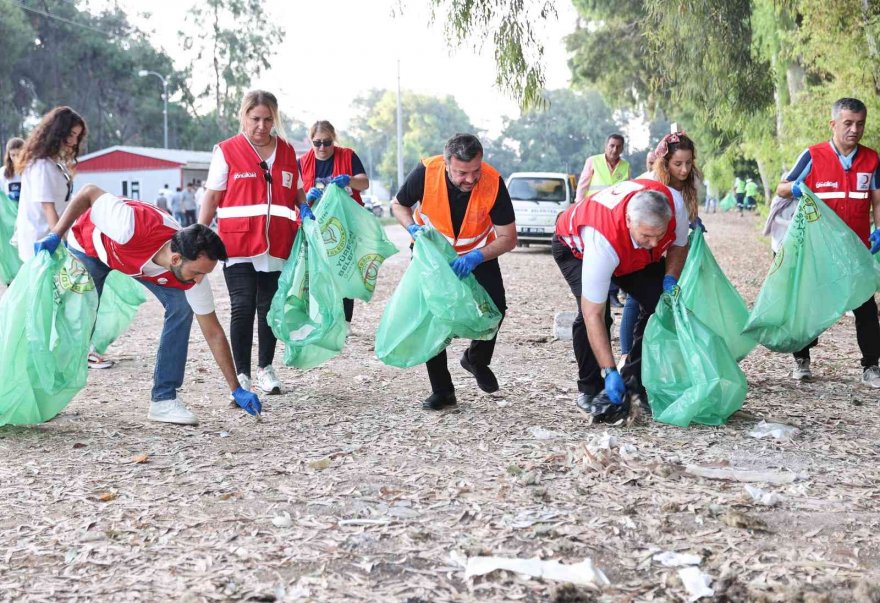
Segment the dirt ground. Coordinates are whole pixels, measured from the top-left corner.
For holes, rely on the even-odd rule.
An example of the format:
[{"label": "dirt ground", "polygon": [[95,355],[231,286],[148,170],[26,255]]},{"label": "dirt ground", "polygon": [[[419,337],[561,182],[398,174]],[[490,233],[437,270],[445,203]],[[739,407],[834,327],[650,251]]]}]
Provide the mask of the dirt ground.
[{"label": "dirt ground", "polygon": [[[457,363],[464,342],[454,342],[449,356],[460,407],[441,413],[423,411],[418,404],[429,392],[424,367],[402,370],[385,366],[373,357],[373,333],[385,302],[408,264],[408,251],[385,262],[372,304],[356,303],[353,335],[341,356],[309,372],[279,366],[286,393],[265,398],[262,424],[231,408],[220,375],[195,325],[182,398],[201,420],[197,427],[166,426],[146,421],[154,357],[161,321],[160,305],[152,298],[140,309],[135,326],[108,350],[117,367],[90,373],[88,385],[57,418],[43,425],[0,429],[0,600],[39,601],[654,601],[689,601],[677,568],[663,565],[652,557],[666,551],[695,554],[719,601],[880,601],[880,494],[878,394],[861,386],[853,319],[845,317],[825,335],[813,354],[814,382],[800,385],[787,378],[792,358],[759,348],[741,363],[750,383],[746,405],[726,426],[678,428],[655,423],[629,428],[591,426],[574,405],[576,368],[569,342],[552,338],[553,313],[574,308],[574,302],[546,247],[516,249],[501,259],[509,305],[493,364],[502,386],[498,394],[483,394]],[[751,304],[770,263],[768,242],[760,236],[756,216],[706,215],[707,239],[725,272]],[[478,556],[553,560],[569,566],[589,558],[611,583],[600,589],[502,571],[466,578],[464,560]],[[750,483],[782,498],[774,507],[755,503],[741,482],[698,477],[693,466],[770,472],[784,484]],[[762,419],[800,428],[791,442],[749,437],[748,432]],[[222,322],[228,326],[228,300],[220,272],[211,276]],[[403,229],[389,227],[397,242],[404,243]]]}]

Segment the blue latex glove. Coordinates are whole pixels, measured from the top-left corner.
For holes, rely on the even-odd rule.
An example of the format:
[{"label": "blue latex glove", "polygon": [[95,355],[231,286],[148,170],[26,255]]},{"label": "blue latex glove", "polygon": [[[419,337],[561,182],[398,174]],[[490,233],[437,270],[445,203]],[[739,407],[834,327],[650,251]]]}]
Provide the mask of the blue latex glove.
[{"label": "blue latex glove", "polygon": [[311,204],[319,200],[322,196],[323,191],[317,187],[313,187],[307,192],[306,197],[307,201]]},{"label": "blue latex glove", "polygon": [[406,228],[409,233],[413,239],[420,233],[423,231],[423,227],[415,223],[414,223],[407,226]]},{"label": "blue latex glove", "polygon": [[804,193],[801,188],[802,182],[800,181],[796,181],[792,183],[791,190],[792,197],[796,199],[800,199]]},{"label": "blue latex glove", "polygon": [[258,397],[255,393],[244,389],[242,387],[238,387],[232,394],[237,405],[250,414],[255,416],[260,414],[262,410],[262,406]]},{"label": "blue latex glove", "polygon": [[303,220],[307,218],[315,221],[315,216],[310,207],[306,204],[302,204],[300,207],[300,215]]},{"label": "blue latex glove", "polygon": [[340,174],[332,179],[331,183],[336,185],[342,188],[348,187],[352,176],[345,174]]},{"label": "blue latex glove", "polygon": [[870,234],[869,239],[872,244],[870,251],[872,254],[876,254],[880,249],[880,230],[875,230]]},{"label": "blue latex glove", "polygon": [[450,264],[455,274],[461,279],[463,279],[469,275],[474,269],[478,265],[484,261],[484,256],[480,250],[473,250],[458,258]]},{"label": "blue latex glove", "polygon": [[59,235],[53,232],[35,242],[33,245],[35,255],[39,253],[42,249],[48,251],[50,255],[56,250],[61,241]]},{"label": "blue latex glove", "polygon": [[698,216],[689,225],[690,229],[695,230],[700,229],[704,234],[708,232],[704,225],[702,221]]},{"label": "blue latex glove", "polygon": [[664,293],[668,293],[674,290],[678,283],[678,279],[671,275],[665,275],[662,282],[662,288]]},{"label": "blue latex glove", "polygon": [[616,369],[607,369],[606,374],[604,379],[605,383],[605,392],[611,402],[617,405],[622,404],[625,391],[625,384],[623,378]]}]

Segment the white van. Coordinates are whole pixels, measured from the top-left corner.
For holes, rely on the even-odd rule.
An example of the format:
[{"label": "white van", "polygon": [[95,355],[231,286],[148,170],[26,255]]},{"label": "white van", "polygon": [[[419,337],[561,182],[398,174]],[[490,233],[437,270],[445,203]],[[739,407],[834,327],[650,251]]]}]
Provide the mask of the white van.
[{"label": "white van", "polygon": [[558,172],[517,172],[510,175],[506,183],[514,207],[519,244],[526,246],[533,243],[540,244],[549,244],[554,236],[557,216],[574,203],[577,183],[574,175]]}]

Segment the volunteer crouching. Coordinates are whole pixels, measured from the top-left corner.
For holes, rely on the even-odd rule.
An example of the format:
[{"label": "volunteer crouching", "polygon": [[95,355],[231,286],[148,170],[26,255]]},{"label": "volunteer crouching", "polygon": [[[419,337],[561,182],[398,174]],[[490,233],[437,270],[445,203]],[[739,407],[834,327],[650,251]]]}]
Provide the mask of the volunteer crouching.
[{"label": "volunteer crouching", "polygon": [[219,237],[207,227],[198,224],[183,228],[166,213],[147,203],[121,199],[93,185],[86,185],[73,199],[49,235],[34,243],[35,254],[44,249],[52,253],[70,228],[73,234],[68,241],[72,253],[83,262],[94,280],[100,297],[106,277],[112,269],[134,277],[155,295],[165,308],[164,324],[157,353],[148,419],[161,422],[194,425],[198,422],[196,416],[185,407],[177,392],[183,383],[192,318],[195,313],[203,334],[238,406],[254,415],[261,413],[261,403],[255,393],[242,389],[235,373],[228,341],[215,313],[213,296],[206,275],[212,271],[219,260],[227,260],[225,247]]},{"label": "volunteer crouching", "polygon": [[[554,258],[577,301],[578,313],[572,328],[574,350],[579,370],[577,407],[597,421],[613,422],[625,416],[629,408],[627,390],[638,397],[643,407],[647,407],[647,397],[641,382],[641,359],[642,337],[647,321],[664,291],[673,292],[687,255],[688,215],[683,202],[674,200],[667,186],[654,181],[638,179],[624,182],[603,190],[572,206],[559,217],[552,247]],[[620,373],[617,368],[610,342],[611,315],[607,304],[608,288],[612,282],[633,297],[641,307],[635,330],[632,348]]]}]

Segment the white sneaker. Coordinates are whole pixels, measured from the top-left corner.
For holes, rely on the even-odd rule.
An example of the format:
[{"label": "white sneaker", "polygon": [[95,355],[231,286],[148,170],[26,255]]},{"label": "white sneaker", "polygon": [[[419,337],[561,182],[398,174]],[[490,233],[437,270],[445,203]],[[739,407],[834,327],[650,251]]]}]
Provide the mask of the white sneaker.
[{"label": "white sneaker", "polygon": [[871,366],[864,369],[861,381],[862,383],[875,388],[880,388],[880,368],[877,366]]},{"label": "white sneaker", "polygon": [[[244,374],[238,374],[237,377],[241,388],[246,390],[251,391],[251,382],[250,377]],[[229,395],[230,401],[235,402],[234,396],[231,394]]]},{"label": "white sneaker", "polygon": [[812,373],[810,367],[811,360],[808,358],[796,358],[796,366],[791,375],[792,379],[797,380],[808,380],[812,378]]},{"label": "white sneaker", "polygon": [[267,394],[272,395],[277,395],[281,393],[281,383],[276,374],[274,368],[270,365],[258,370],[256,385]]},{"label": "white sneaker", "polygon": [[107,369],[114,366],[114,361],[107,359],[93,350],[88,353],[87,359],[88,367],[91,369]]},{"label": "white sneaker", "polygon": [[153,421],[185,425],[198,425],[197,417],[187,409],[179,398],[170,400],[158,401],[151,401],[148,419]]}]

